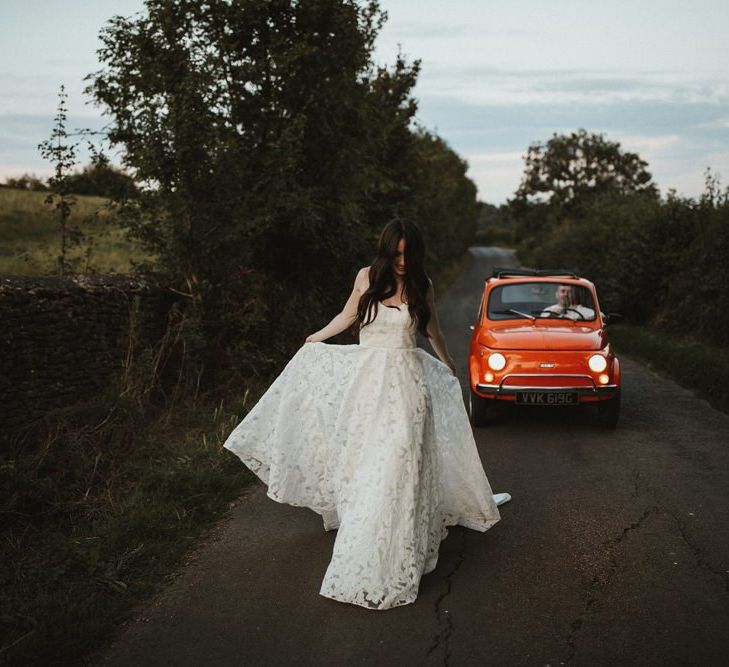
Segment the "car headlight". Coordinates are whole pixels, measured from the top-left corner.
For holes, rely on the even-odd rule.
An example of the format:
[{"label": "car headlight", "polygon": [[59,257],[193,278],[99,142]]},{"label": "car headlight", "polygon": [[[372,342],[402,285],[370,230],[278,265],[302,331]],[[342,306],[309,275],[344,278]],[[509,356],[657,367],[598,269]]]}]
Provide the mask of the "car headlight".
[{"label": "car headlight", "polygon": [[506,363],[506,359],[504,355],[495,351],[488,356],[488,364],[491,369],[495,371],[500,371],[505,367]]},{"label": "car headlight", "polygon": [[605,357],[599,354],[595,354],[590,357],[588,361],[588,365],[591,370],[596,373],[599,373],[603,371],[607,368],[607,361]]}]

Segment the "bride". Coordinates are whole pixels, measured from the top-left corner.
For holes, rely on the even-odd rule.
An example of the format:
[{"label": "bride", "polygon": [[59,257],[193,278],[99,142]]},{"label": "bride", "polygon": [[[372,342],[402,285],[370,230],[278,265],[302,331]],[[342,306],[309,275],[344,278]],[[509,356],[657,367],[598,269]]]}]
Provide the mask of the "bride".
[{"label": "bride", "polygon": [[[511,499],[508,493],[493,495],[478,455],[451,357],[438,322],[431,282],[424,270],[425,247],[420,230],[414,223],[397,219],[384,226],[373,265],[360,270],[344,308],[327,326],[311,335],[241,423],[230,434],[224,445],[268,485],[268,496],[279,502],[310,508],[322,516],[325,530],[338,529],[332,556],[319,593],[326,597],[372,609],[384,609],[415,602],[421,577],[435,569],[440,543],[451,524],[486,531],[501,519],[496,505]],[[359,345],[333,345],[322,342],[354,325],[359,331]],[[428,338],[440,361],[416,346],[416,331]]]}]

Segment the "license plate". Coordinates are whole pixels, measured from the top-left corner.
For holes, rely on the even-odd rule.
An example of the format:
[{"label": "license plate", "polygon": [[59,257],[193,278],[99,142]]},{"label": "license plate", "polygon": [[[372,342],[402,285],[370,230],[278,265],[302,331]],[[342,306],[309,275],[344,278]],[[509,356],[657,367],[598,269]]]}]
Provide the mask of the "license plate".
[{"label": "license plate", "polygon": [[516,394],[516,404],[547,406],[574,405],[578,404],[578,396],[577,392],[532,391],[518,391]]}]

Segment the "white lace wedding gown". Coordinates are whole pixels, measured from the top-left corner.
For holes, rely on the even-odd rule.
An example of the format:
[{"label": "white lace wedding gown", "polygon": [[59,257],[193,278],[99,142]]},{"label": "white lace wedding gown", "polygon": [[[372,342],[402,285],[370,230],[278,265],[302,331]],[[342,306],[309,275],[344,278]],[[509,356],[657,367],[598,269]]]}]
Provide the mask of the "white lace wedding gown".
[{"label": "white lace wedding gown", "polygon": [[460,525],[484,532],[501,519],[481,464],[463,402],[460,384],[446,365],[416,346],[415,330],[406,307],[379,306],[375,321],[361,329],[359,345],[304,344],[242,422],[234,429],[224,444],[268,485],[268,496],[279,502],[310,508],[322,515],[326,530],[338,528],[333,554],[319,593],[326,597],[375,609],[386,609],[415,601],[421,576],[435,569],[439,546],[448,525]]}]

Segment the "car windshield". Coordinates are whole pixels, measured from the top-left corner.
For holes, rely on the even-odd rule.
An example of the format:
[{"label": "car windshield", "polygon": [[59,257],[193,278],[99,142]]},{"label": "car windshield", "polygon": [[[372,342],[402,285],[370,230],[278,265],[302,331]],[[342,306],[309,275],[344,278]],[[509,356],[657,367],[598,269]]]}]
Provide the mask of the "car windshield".
[{"label": "car windshield", "polygon": [[497,286],[491,290],[488,303],[487,315],[490,320],[512,319],[516,318],[533,319],[549,318],[553,319],[594,320],[596,315],[592,291],[585,286],[567,283],[538,281],[540,282],[525,282],[509,283]]}]

